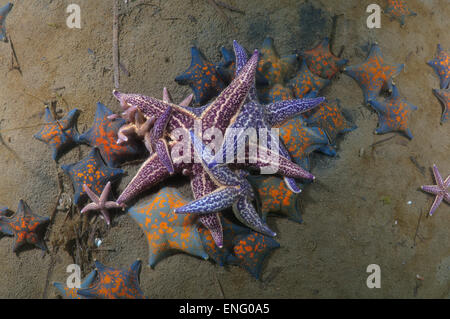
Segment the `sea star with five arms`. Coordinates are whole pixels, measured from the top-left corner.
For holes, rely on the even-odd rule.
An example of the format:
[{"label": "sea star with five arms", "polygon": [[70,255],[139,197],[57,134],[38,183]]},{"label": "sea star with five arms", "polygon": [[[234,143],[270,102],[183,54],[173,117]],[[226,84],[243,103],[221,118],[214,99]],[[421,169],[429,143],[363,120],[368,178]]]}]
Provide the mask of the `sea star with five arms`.
[{"label": "sea star with five arms", "polygon": [[86,184],[83,184],[83,190],[89,197],[92,201],[92,203],[87,204],[81,211],[82,214],[88,211],[100,211],[105,222],[110,226],[110,217],[108,211],[110,209],[114,209],[121,208],[121,206],[115,202],[107,200],[111,189],[111,183],[112,182],[108,181],[99,198]]},{"label": "sea star with five arms", "polygon": [[304,60],[299,71],[296,74],[294,78],[289,81],[289,86],[292,90],[295,97],[299,98],[310,97],[314,97],[318,95],[319,91],[329,84],[330,80],[322,78],[311,72],[307,66],[306,62]]},{"label": "sea star with five arms", "polygon": [[449,88],[450,80],[450,55],[445,51],[443,49],[439,43],[437,46],[437,52],[435,58],[426,63],[431,66],[435,71],[438,75],[440,79],[440,88],[445,89]]},{"label": "sea star with five arms", "polygon": [[373,44],[371,48],[368,56],[363,63],[356,65],[347,67],[344,69],[344,73],[353,78],[359,85],[363,91],[364,99],[366,103],[377,98],[383,88],[385,87],[392,91],[392,78],[398,75],[403,70],[404,66],[403,64],[397,64],[391,65],[385,63],[380,48],[377,44]]},{"label": "sea star with five arms", "polygon": [[50,146],[52,150],[52,156],[55,161],[67,150],[76,145],[78,141],[78,133],[74,127],[79,111],[76,109],[71,110],[65,117],[59,120],[55,120],[52,115],[50,110],[47,106],[45,109],[45,124],[39,132],[34,135],[34,137]]},{"label": "sea star with five arms", "polygon": [[441,124],[447,121],[450,116],[449,114],[450,100],[450,88],[448,89],[433,89],[433,92],[438,99],[439,99],[443,106],[443,112],[441,118]]},{"label": "sea star with five arms", "polygon": [[[202,167],[200,163],[193,163],[191,154],[182,154],[183,146],[190,143],[179,141],[180,136],[176,136],[175,132],[185,133],[189,139],[188,132],[194,128],[194,123],[199,122],[202,136],[207,129],[214,128],[223,135],[240,111],[249,91],[255,80],[255,71],[258,59],[258,53],[256,50],[252,57],[226,89],[210,104],[202,108],[188,108],[163,102],[154,98],[136,94],[126,94],[113,92],[117,99],[124,105],[136,106],[148,117],[161,115],[168,105],[172,107],[172,115],[167,126],[167,129],[172,140],[169,144],[174,164],[175,173],[185,173],[190,177],[194,198],[198,198],[209,193],[214,190],[216,186]],[[117,203],[123,204],[145,190],[169,177],[169,173],[162,163],[155,152],[146,161],[119,197]],[[200,221],[211,231],[218,246],[222,246],[222,228],[217,214],[207,214],[200,216]],[[280,163],[278,173],[289,177],[301,178],[305,173],[303,169],[280,156]],[[259,157],[254,165],[260,168],[271,166],[271,162],[265,157]],[[274,117],[281,119],[287,115],[286,108],[282,103]],[[305,107],[304,105],[291,101],[291,108]]]},{"label": "sea star with five arms", "polygon": [[430,217],[434,213],[443,200],[449,204],[450,204],[450,193],[449,189],[450,185],[450,174],[444,181],[437,168],[436,165],[433,165],[433,172],[437,185],[427,185],[421,186],[421,189],[426,192],[436,195],[436,197],[433,203],[429,213]]},{"label": "sea star with five arms", "polygon": [[9,2],[4,6],[1,8],[0,9],[0,41],[4,41],[5,42],[7,41],[5,25],[5,21],[7,16],[11,10],[13,6],[13,4]]},{"label": "sea star with five arms", "polygon": [[176,188],[166,187],[154,194],[147,200],[133,206],[128,209],[128,213],[138,224],[143,231],[148,241],[149,255],[149,264],[152,268],[163,258],[173,252],[180,251],[208,260],[208,256],[203,248],[198,231],[199,223],[196,215],[181,215],[175,214],[174,210],[188,203],[188,200],[184,198]]},{"label": "sea star with five arms", "polygon": [[77,290],[77,294],[83,297],[95,299],[146,299],[139,285],[139,274],[141,267],[141,260],[137,260],[127,269],[116,269],[105,266],[96,260],[95,265],[98,275],[98,279],[94,285],[88,288]]},{"label": "sea star with five arms", "polygon": [[14,235],[14,241],[13,252],[15,252],[22,246],[26,244],[31,244],[43,250],[48,250],[42,237],[43,236],[42,229],[50,220],[48,217],[44,217],[34,214],[26,203],[20,199],[17,212],[11,216],[7,216],[5,213],[0,215],[0,229],[5,235]]},{"label": "sea star with five arms", "polygon": [[396,19],[400,21],[402,27],[405,23],[405,18],[408,16],[416,16],[417,14],[411,10],[409,8],[405,0],[388,0],[388,5],[384,11],[384,12],[390,16],[391,20]]},{"label": "sea star with five arms", "polygon": [[377,111],[379,119],[379,125],[375,132],[377,134],[382,134],[397,131],[402,133],[411,140],[413,136],[408,126],[408,122],[411,111],[417,110],[417,107],[411,104],[404,99],[400,97],[397,87],[393,85],[393,90],[391,96],[387,97],[382,103],[375,100],[369,102],[370,105]]},{"label": "sea star with five arms", "polygon": [[54,287],[56,287],[66,300],[67,299],[86,299],[85,297],[81,296],[77,293],[79,289],[85,289],[90,288],[94,285],[97,275],[97,271],[93,270],[84,278],[80,285],[80,288],[69,288],[65,283],[55,282],[52,283]]}]

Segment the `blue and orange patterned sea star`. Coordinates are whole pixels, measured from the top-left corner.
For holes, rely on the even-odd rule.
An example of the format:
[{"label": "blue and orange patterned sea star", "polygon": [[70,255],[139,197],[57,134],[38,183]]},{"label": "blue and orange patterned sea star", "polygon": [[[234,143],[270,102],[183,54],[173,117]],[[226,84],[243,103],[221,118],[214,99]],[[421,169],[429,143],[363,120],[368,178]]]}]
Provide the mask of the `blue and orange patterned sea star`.
[{"label": "blue and orange patterned sea star", "polygon": [[430,217],[434,213],[443,200],[450,204],[450,193],[449,189],[450,185],[450,174],[444,181],[437,168],[436,165],[433,165],[433,172],[437,185],[425,185],[420,188],[424,191],[436,195],[436,197],[433,203],[429,213]]},{"label": "blue and orange patterned sea star", "polygon": [[445,89],[449,88],[450,80],[450,56],[447,52],[443,50],[439,43],[437,47],[437,52],[435,58],[427,62],[435,71],[438,75],[440,79],[440,88]]},{"label": "blue and orange patterned sea star", "polygon": [[292,90],[295,97],[298,98],[313,97],[317,96],[321,89],[322,89],[330,83],[330,80],[322,78],[318,76],[311,72],[307,66],[305,61],[303,61],[300,70],[296,74],[294,78],[289,81],[289,86]]},{"label": "blue and orange patterned sea star", "polygon": [[105,164],[100,156],[98,149],[94,147],[86,158],[76,163],[60,166],[71,178],[75,192],[74,199],[74,204],[79,204],[81,197],[87,194],[83,189],[83,185],[87,185],[95,194],[100,195],[108,182],[109,181],[114,181],[123,174],[123,169],[113,168],[106,165]]},{"label": "blue and orange patterned sea star", "polygon": [[387,88],[391,91],[393,85],[392,78],[398,75],[403,70],[404,66],[403,64],[398,64],[390,65],[385,63],[379,45],[373,44],[367,58],[363,63],[345,68],[344,72],[355,80],[360,86],[363,91],[364,99],[366,103],[377,98],[383,88]]},{"label": "blue and orange patterned sea star", "polygon": [[79,136],[79,141],[98,148],[105,162],[112,167],[116,167],[123,162],[131,160],[142,154],[142,145],[133,143],[121,144],[122,145],[117,144],[118,134],[120,127],[124,125],[126,121],[120,117],[111,121],[108,117],[112,116],[114,113],[104,105],[98,102],[93,125],[90,129]]},{"label": "blue and orange patterned sea star", "polygon": [[408,122],[411,111],[417,110],[417,107],[409,103],[404,99],[400,97],[397,87],[393,85],[393,90],[391,96],[387,97],[382,103],[374,100],[369,102],[372,107],[377,111],[379,119],[379,125],[375,132],[377,134],[382,134],[395,131],[401,132],[411,140],[413,136],[408,126]]},{"label": "blue and orange patterned sea star", "polygon": [[9,2],[6,5],[1,8],[0,9],[0,41],[2,41],[6,42],[7,41],[6,32],[6,25],[5,21],[7,16],[11,10],[13,6],[13,4]]},{"label": "blue and orange patterned sea star", "polygon": [[57,288],[66,300],[67,299],[86,299],[85,297],[81,296],[77,293],[79,289],[85,289],[90,288],[94,285],[97,275],[97,271],[93,270],[85,277],[81,283],[80,288],[71,288],[67,287],[64,283],[57,282],[53,282],[53,286]]},{"label": "blue and orange patterned sea star", "polygon": [[450,116],[449,114],[450,102],[450,88],[448,89],[433,89],[433,91],[437,98],[439,99],[443,106],[443,112],[441,118],[441,124],[442,124],[447,121]]},{"label": "blue and orange patterned sea star", "polygon": [[408,16],[416,16],[417,14],[411,10],[409,8],[405,0],[388,0],[388,4],[385,10],[384,11],[386,14],[390,16],[391,20],[396,19],[401,22],[400,23],[402,27],[405,23],[405,18]]},{"label": "blue and orange patterned sea star", "polygon": [[95,265],[98,275],[98,279],[94,285],[88,288],[77,290],[77,294],[86,298],[101,299],[146,299],[139,285],[139,275],[141,267],[141,260],[137,260],[127,269],[118,269],[107,267],[95,260]]},{"label": "blue and orange patterned sea star", "polygon": [[199,236],[198,229],[199,224],[195,215],[179,215],[174,213],[175,209],[189,203],[182,196],[177,189],[168,187],[162,189],[144,202],[128,208],[128,213],[138,224],[143,231],[148,241],[149,253],[149,264],[152,268],[159,261],[167,255],[175,251],[181,251],[207,260],[208,256],[204,250]]},{"label": "blue and orange patterned sea star", "polygon": [[311,72],[323,78],[330,79],[340,70],[342,66],[346,64],[348,60],[339,58],[332,54],[330,50],[329,39],[325,37],[315,48],[305,51],[301,55],[306,63]]},{"label": "blue and orange patterned sea star", "polygon": [[26,203],[20,199],[17,212],[11,216],[4,210],[0,217],[0,229],[5,235],[14,235],[14,241],[13,252],[15,252],[22,246],[26,244],[31,244],[43,250],[48,250],[42,237],[43,235],[42,230],[50,220],[48,217],[44,217],[34,214]]}]

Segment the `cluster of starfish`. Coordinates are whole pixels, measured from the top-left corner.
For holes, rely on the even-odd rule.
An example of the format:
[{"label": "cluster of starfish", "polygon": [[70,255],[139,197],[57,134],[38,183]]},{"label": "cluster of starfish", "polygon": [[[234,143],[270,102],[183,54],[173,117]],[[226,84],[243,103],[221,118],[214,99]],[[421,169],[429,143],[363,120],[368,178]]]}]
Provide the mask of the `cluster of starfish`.
[{"label": "cluster of starfish", "polygon": [[437,52],[435,58],[427,62],[435,71],[439,77],[440,81],[440,89],[433,89],[433,92],[442,104],[443,108],[443,112],[441,118],[441,124],[447,121],[449,117],[450,95],[450,86],[449,88],[450,80],[450,55],[438,44],[437,48]]}]

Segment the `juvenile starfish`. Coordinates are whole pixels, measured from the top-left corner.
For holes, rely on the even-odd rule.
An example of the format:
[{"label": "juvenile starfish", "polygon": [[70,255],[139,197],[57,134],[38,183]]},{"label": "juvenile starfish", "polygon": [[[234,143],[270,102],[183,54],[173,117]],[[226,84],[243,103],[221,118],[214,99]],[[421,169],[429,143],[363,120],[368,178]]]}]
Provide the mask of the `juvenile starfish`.
[{"label": "juvenile starfish", "polygon": [[77,294],[86,298],[105,299],[146,299],[139,285],[139,274],[141,267],[141,260],[137,260],[127,269],[118,269],[107,267],[95,260],[95,266],[98,273],[98,280],[92,287],[83,289],[78,289]]},{"label": "juvenile starfish", "polygon": [[417,110],[417,107],[409,103],[404,99],[400,97],[397,87],[394,85],[391,96],[385,99],[384,102],[379,102],[374,100],[369,102],[372,107],[377,111],[379,119],[379,125],[375,132],[377,134],[382,134],[395,131],[401,132],[410,139],[414,138],[408,127],[408,120],[411,111]]},{"label": "juvenile starfish", "polygon": [[224,248],[218,249],[210,233],[207,229],[200,227],[200,236],[205,249],[211,259],[215,261],[218,265],[223,266],[228,264],[240,266],[246,270],[258,280],[260,277],[263,263],[267,256],[275,249],[281,246],[273,239],[260,233],[255,232],[250,229],[236,225],[225,218],[221,217],[221,223],[223,224],[224,238]]},{"label": "juvenile starfish", "polygon": [[443,112],[441,118],[441,124],[442,124],[448,120],[449,116],[450,96],[450,88],[448,89],[433,89],[433,92],[443,105]]},{"label": "juvenile starfish", "polygon": [[238,220],[252,229],[270,236],[277,236],[260,218],[251,202],[254,198],[254,194],[251,186],[245,178],[246,174],[242,171],[233,172],[226,164],[219,165],[210,151],[196,135],[191,131],[191,137],[196,155],[201,158],[203,167],[213,181],[216,183],[217,189],[179,208],[174,211],[179,214],[191,213],[211,213],[232,207],[235,215]]},{"label": "juvenile starfish", "polygon": [[323,78],[330,79],[340,70],[340,68],[348,62],[348,60],[339,58],[332,54],[330,50],[329,39],[325,37],[316,47],[310,50],[305,51],[301,54],[303,58],[311,72]]},{"label": "juvenile starfish", "polygon": [[[187,143],[181,142],[182,147],[178,147],[180,143],[180,136],[176,136],[175,132],[181,134],[189,131],[194,128],[194,123],[200,121],[202,134],[208,129],[215,128],[223,135],[234,119],[244,102],[250,88],[254,82],[255,71],[258,58],[258,54],[256,50],[252,57],[226,89],[209,105],[199,110],[194,108],[186,108],[141,95],[135,94],[126,94],[113,92],[117,99],[124,105],[136,106],[148,117],[152,116],[159,117],[168,105],[172,106],[172,115],[167,127],[172,140],[169,144],[169,148],[174,164],[175,173],[187,172],[191,180],[191,187],[194,194],[194,198],[198,198],[209,193],[217,187],[203,169],[200,163],[193,163],[191,154],[182,154],[183,147]],[[152,154],[144,164],[116,201],[123,204],[141,192],[162,181],[169,177],[169,173],[156,154]],[[200,215],[200,220],[212,233],[218,246],[222,246],[222,229],[217,214]],[[280,156],[279,173],[289,177],[298,178],[304,174],[304,170]],[[273,165],[264,157],[257,159],[256,165],[260,168]],[[279,119],[286,115],[287,105],[282,104],[276,118]],[[306,106],[302,104],[303,109]]]},{"label": "juvenile starfish", "polygon": [[101,194],[104,187],[109,181],[114,181],[123,174],[123,169],[112,168],[104,164],[104,163],[100,156],[98,149],[94,147],[88,155],[88,156],[79,162],[67,165],[62,165],[61,167],[71,178],[75,192],[74,197],[74,203],[79,204],[81,197],[85,195],[86,193],[83,188],[84,184],[97,195]]},{"label": "juvenile starfish", "polygon": [[77,293],[79,289],[84,289],[91,288],[95,282],[97,276],[97,272],[98,271],[94,270],[87,275],[81,283],[80,288],[69,288],[63,283],[57,282],[53,282],[53,286],[56,287],[66,300],[67,299],[86,299],[85,297],[81,296]]},{"label": "juvenile starfish", "polygon": [[157,262],[170,253],[176,251],[181,251],[207,260],[208,256],[203,248],[198,231],[198,222],[196,216],[192,215],[179,215],[174,213],[174,209],[183,206],[189,202],[181,196],[177,189],[168,187],[170,188],[164,188],[144,202],[129,208],[128,213],[138,224],[143,231],[148,241],[149,253],[149,265],[153,268]]},{"label": "juvenile starfish", "polygon": [[17,212],[9,217],[5,214],[0,215],[0,230],[7,235],[14,235],[14,241],[13,252],[15,252],[22,246],[26,244],[31,244],[43,250],[48,250],[42,237],[43,236],[42,232],[43,228],[50,220],[48,217],[44,217],[34,214],[26,203],[20,199]]},{"label": "juvenile starfish", "polygon": [[7,16],[13,7],[13,4],[9,2],[4,6],[1,8],[0,9],[0,41],[4,41],[5,42],[7,41],[6,32],[6,28],[5,21]]},{"label": "juvenile starfish", "polygon": [[219,94],[226,86],[215,65],[207,61],[199,49],[194,46],[191,49],[191,65],[184,73],[176,77],[175,80],[179,85],[189,85],[194,93],[194,99],[197,104],[204,104],[209,100]]},{"label": "juvenile starfish", "polygon": [[450,193],[449,189],[450,185],[450,174],[444,181],[438,170],[436,165],[433,165],[433,172],[437,185],[429,185],[421,186],[421,189],[426,192],[436,195],[436,197],[433,203],[429,213],[430,217],[432,215],[443,200],[449,204],[450,204]]},{"label": "juvenile starfish", "polygon": [[[335,100],[326,101],[317,107],[313,112],[306,120],[308,124],[320,127],[326,134],[329,140],[330,144],[333,148],[336,146],[336,140],[338,135],[346,133],[355,130],[356,126],[349,123],[342,113],[339,100],[335,98]],[[327,146],[323,146],[320,150],[326,154],[332,156],[336,155],[335,151]]]},{"label": "juvenile starfish", "polygon": [[294,78],[289,81],[289,86],[292,90],[295,97],[299,98],[310,97],[314,97],[318,95],[319,91],[329,84],[331,80],[321,78],[310,71],[304,59],[300,69],[296,74]]},{"label": "juvenile starfish", "polygon": [[285,186],[283,180],[276,176],[271,176],[267,177],[250,175],[247,178],[252,185],[256,190],[262,216],[262,218],[265,222],[269,213],[277,213],[286,216],[291,220],[302,224],[302,219],[300,210],[299,195],[293,192]]},{"label": "juvenile starfish", "polygon": [[445,89],[449,88],[450,78],[450,56],[447,52],[443,50],[439,43],[437,46],[437,52],[435,58],[427,62],[435,71],[438,75],[440,79],[440,88]]},{"label": "juvenile starfish", "polygon": [[358,65],[351,66],[344,68],[344,73],[353,78],[359,85],[363,91],[365,101],[367,104],[370,100],[374,100],[380,93],[383,87],[385,87],[392,91],[392,78],[398,75],[403,69],[405,64],[400,64],[390,65],[385,63],[379,45],[373,44],[368,56],[364,62]]},{"label": "juvenile starfish", "polygon": [[130,143],[120,145],[116,142],[118,138],[117,134],[121,126],[125,125],[125,120],[121,118],[110,120],[111,116],[115,114],[104,105],[100,101],[97,105],[93,126],[86,132],[80,135],[79,141],[98,148],[103,158],[108,165],[112,167],[116,167],[122,163],[133,159],[142,153],[142,149],[138,144]]},{"label": "juvenile starfish", "polygon": [[389,15],[391,20],[396,19],[401,22],[400,23],[402,27],[405,23],[405,18],[408,16],[416,16],[417,14],[411,10],[409,8],[405,0],[388,0],[388,4],[385,10],[383,11],[388,15]]},{"label": "juvenile starfish", "polygon": [[39,132],[34,135],[35,138],[50,146],[52,150],[52,156],[55,161],[66,151],[75,146],[78,141],[78,133],[74,127],[76,123],[76,118],[78,117],[79,111],[76,109],[71,110],[65,117],[59,120],[55,120],[52,115],[50,110],[47,106],[45,109],[45,119],[46,123]]},{"label": "juvenile starfish", "polygon": [[92,201],[92,203],[86,205],[81,211],[82,214],[88,211],[100,211],[107,225],[110,225],[110,219],[108,211],[110,209],[114,209],[121,208],[121,206],[115,202],[111,201],[107,201],[111,188],[111,183],[112,182],[108,181],[99,198],[86,184],[83,184],[83,190],[89,197]]}]

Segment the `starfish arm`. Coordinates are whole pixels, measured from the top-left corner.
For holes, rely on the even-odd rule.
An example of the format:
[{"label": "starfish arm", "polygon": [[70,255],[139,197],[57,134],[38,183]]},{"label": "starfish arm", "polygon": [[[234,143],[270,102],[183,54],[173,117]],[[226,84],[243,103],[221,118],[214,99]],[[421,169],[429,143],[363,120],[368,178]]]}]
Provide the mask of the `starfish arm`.
[{"label": "starfish arm", "polygon": [[168,107],[159,118],[155,121],[153,129],[153,134],[154,139],[161,138],[162,138],[166,129],[168,123],[170,119],[172,111],[172,107]]},{"label": "starfish arm", "polygon": [[161,138],[156,141],[154,147],[158,156],[160,160],[166,168],[167,170],[170,174],[174,173],[174,168],[172,160],[170,156],[168,147],[167,142],[163,139]]},{"label": "starfish arm", "polygon": [[214,213],[210,214],[199,215],[199,220],[210,232],[213,239],[215,243],[219,248],[223,248],[223,228],[219,215],[220,214]]},{"label": "starfish arm", "polygon": [[166,87],[164,87],[163,90],[163,101],[167,103],[172,103],[172,98],[170,93]]},{"label": "starfish arm", "polygon": [[195,94],[191,94],[189,95],[183,100],[179,104],[180,106],[185,107],[189,106],[191,103],[193,99],[194,95]]},{"label": "starfish arm", "polygon": [[437,195],[441,190],[441,188],[439,186],[435,185],[423,185],[425,186],[421,186],[421,189],[426,192],[429,193]]},{"label": "starfish arm", "polygon": [[444,196],[442,195],[437,195],[434,201],[430,210],[429,215],[431,216],[433,215],[435,211],[441,203],[443,199]]},{"label": "starfish arm", "polygon": [[107,201],[104,206],[105,206],[106,209],[117,209],[122,207],[117,203],[113,201]]},{"label": "starfish arm", "polygon": [[239,73],[248,60],[248,55],[246,51],[238,42],[234,40],[233,43],[234,52],[236,57],[236,66],[235,75],[239,74]]},{"label": "starfish arm", "polygon": [[157,153],[155,153],[146,160],[135,176],[127,186],[121,194],[117,200],[117,204],[123,204],[129,200],[133,198],[143,191],[155,185],[169,177],[170,175],[168,171],[164,165],[163,165],[158,157]]},{"label": "starfish arm", "polygon": [[304,112],[308,111],[312,109],[320,104],[325,101],[325,97],[319,97],[317,98],[308,98],[293,100],[289,100],[273,103],[266,105],[265,110],[267,114],[266,118],[271,126],[276,126],[280,125],[289,119]]},{"label": "starfish arm", "polygon": [[103,190],[100,196],[99,201],[99,202],[103,204],[107,201],[109,194],[111,190],[111,183],[112,182],[108,181]]},{"label": "starfish arm", "polygon": [[444,189],[446,189],[450,187],[450,174],[444,181]]},{"label": "starfish arm", "polygon": [[233,204],[233,211],[237,219],[249,227],[256,231],[260,232],[269,236],[276,236],[276,233],[271,230],[267,225],[259,216],[254,207],[247,197],[241,196],[238,201]]},{"label": "starfish arm", "polygon": [[433,173],[438,186],[442,189],[444,189],[444,182],[441,175],[438,170],[437,166],[433,164]]},{"label": "starfish arm", "polygon": [[107,225],[110,225],[110,218],[109,213],[107,209],[101,209],[100,211]]},{"label": "starfish arm", "polygon": [[93,202],[98,204],[100,200],[98,196],[85,184],[83,184],[83,189],[85,192]]},{"label": "starfish arm", "polygon": [[234,187],[221,187],[208,194],[197,199],[193,201],[188,204],[176,209],[175,212],[179,214],[192,213],[198,213],[202,214],[211,213],[225,209],[231,207],[240,195],[242,191],[238,188]]},{"label": "starfish arm", "polygon": [[86,205],[85,206],[85,207],[79,212],[83,214],[84,213],[90,211],[95,211],[99,210],[99,206],[98,204],[93,202],[94,203],[90,203]]}]

